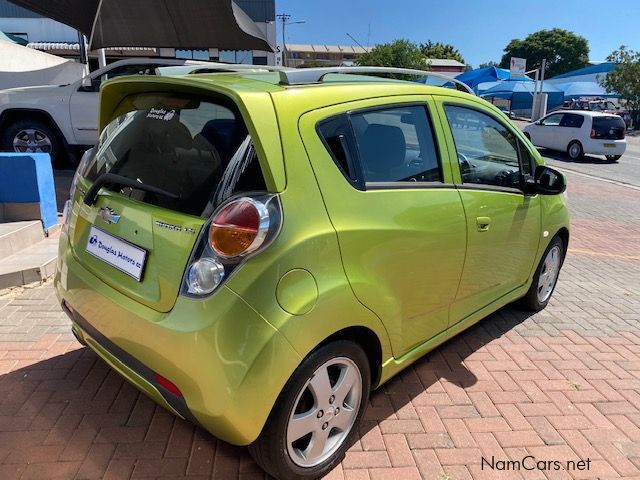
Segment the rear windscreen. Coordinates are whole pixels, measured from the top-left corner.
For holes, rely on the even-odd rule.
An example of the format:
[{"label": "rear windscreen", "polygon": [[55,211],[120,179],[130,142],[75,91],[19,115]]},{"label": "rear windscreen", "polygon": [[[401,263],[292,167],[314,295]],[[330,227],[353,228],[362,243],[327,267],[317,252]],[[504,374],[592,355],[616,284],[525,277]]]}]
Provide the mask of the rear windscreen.
[{"label": "rear windscreen", "polygon": [[266,189],[258,161],[245,124],[235,106],[230,103],[199,99],[194,97],[160,94],[144,94],[128,97],[119,108],[128,112],[118,117],[105,127],[96,149],[95,157],[83,175],[93,182],[104,173],[116,174],[166,192],[153,192],[115,185],[106,187],[142,202],[197,216],[204,215],[230,196],[239,191],[262,191]]},{"label": "rear windscreen", "polygon": [[626,126],[622,118],[618,116],[605,116],[601,117],[593,117],[593,129],[595,134],[595,138],[610,139],[624,139]]}]

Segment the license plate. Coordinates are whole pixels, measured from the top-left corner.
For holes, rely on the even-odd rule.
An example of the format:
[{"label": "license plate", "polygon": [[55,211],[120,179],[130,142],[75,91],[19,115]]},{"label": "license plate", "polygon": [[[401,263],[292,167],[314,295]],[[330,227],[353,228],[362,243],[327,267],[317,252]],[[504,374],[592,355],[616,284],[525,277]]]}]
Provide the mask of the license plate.
[{"label": "license plate", "polygon": [[605,143],[603,144],[605,148],[614,148],[617,146],[613,143]]},{"label": "license plate", "polygon": [[139,281],[140,281],[145,262],[147,252],[141,248],[92,226],[90,230],[86,247],[86,251],[90,254]]}]

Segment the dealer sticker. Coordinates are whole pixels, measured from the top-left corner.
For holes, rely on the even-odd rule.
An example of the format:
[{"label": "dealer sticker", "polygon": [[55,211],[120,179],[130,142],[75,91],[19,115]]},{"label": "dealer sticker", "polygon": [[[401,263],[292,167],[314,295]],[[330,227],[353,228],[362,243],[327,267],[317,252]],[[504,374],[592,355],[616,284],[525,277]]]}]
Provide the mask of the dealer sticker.
[{"label": "dealer sticker", "polygon": [[89,235],[86,247],[87,252],[135,279],[140,282],[146,257],[146,251],[136,246],[92,226]]}]

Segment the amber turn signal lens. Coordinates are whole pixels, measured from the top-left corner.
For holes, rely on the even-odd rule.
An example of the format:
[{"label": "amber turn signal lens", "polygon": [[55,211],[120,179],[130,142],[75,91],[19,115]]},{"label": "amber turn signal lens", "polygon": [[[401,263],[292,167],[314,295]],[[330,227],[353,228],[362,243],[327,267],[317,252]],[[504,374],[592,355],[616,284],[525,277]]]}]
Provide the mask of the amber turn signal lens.
[{"label": "amber turn signal lens", "polygon": [[209,239],[211,247],[219,254],[224,257],[233,257],[241,255],[248,251],[258,236],[260,228],[261,219],[257,206],[252,201],[245,199],[241,199],[230,203],[220,210],[213,220],[209,233]]}]

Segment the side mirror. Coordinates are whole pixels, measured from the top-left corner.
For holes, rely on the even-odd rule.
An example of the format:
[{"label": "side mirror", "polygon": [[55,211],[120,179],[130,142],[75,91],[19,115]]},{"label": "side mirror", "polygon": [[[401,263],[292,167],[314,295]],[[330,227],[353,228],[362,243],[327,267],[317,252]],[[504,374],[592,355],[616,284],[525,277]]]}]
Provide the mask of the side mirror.
[{"label": "side mirror", "polygon": [[543,125],[542,120],[539,120],[535,122],[535,124],[540,126],[544,126],[544,123]]},{"label": "side mirror", "polygon": [[536,168],[534,177],[535,181],[535,188],[537,193],[545,195],[557,195],[563,193],[566,189],[566,183],[564,175],[557,170],[547,166],[539,165]]}]

